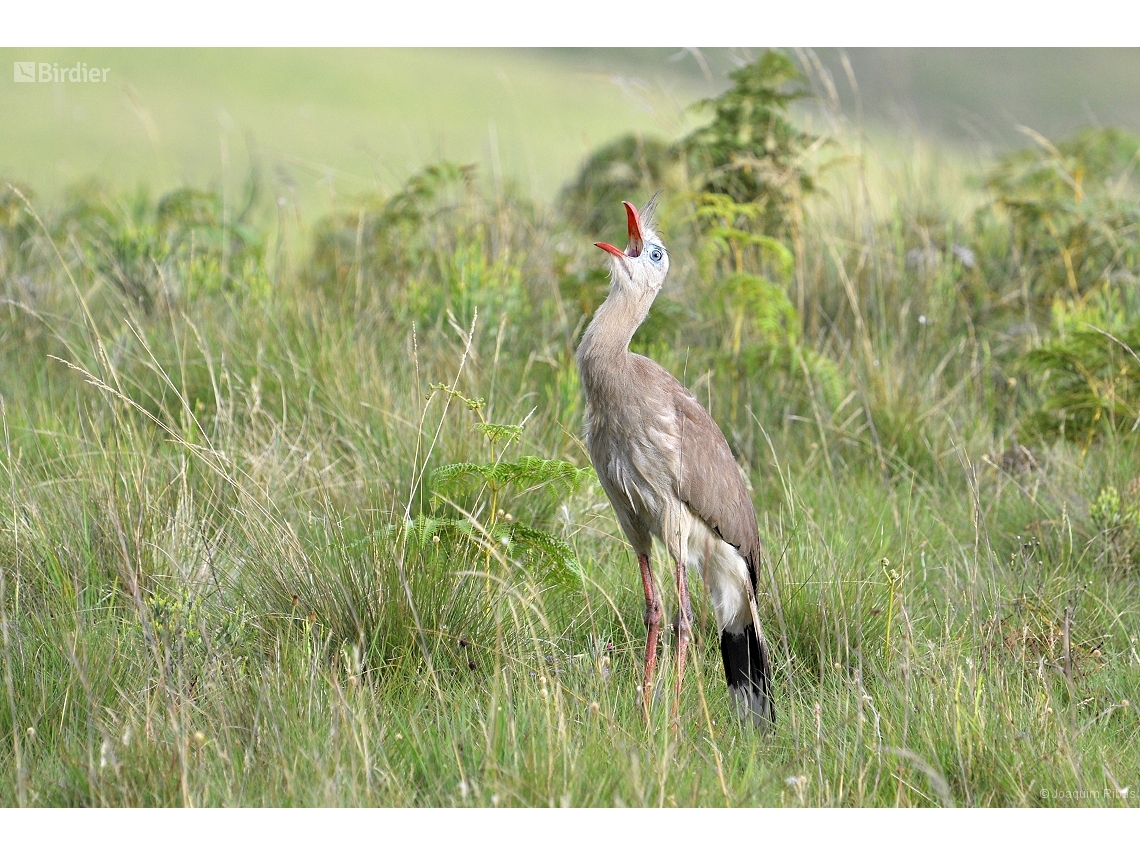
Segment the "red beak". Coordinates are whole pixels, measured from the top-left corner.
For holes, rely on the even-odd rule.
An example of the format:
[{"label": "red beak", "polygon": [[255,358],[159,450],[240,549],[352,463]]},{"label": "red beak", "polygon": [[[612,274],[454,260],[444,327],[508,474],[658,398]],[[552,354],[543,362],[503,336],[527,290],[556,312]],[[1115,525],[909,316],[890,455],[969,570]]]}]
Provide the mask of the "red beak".
[{"label": "red beak", "polygon": [[634,205],[626,201],[622,201],[627,213],[627,225],[629,241],[629,253],[630,257],[637,257],[641,254],[643,247],[642,231],[639,213]]},{"label": "red beak", "polygon": [[639,257],[644,247],[639,211],[631,203],[622,201],[627,213],[627,226],[629,242],[628,250],[624,252],[610,244],[600,242],[594,244],[596,246],[618,257]]}]

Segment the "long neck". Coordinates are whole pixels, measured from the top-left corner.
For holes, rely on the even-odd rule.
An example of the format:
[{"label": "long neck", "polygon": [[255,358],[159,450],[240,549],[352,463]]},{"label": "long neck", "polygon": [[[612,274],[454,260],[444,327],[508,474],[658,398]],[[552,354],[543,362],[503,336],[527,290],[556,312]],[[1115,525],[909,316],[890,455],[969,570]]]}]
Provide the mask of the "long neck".
[{"label": "long neck", "polygon": [[583,337],[577,353],[579,368],[584,382],[588,385],[600,375],[619,368],[625,361],[629,354],[628,348],[632,337],[647,315],[655,295],[651,292],[638,297],[623,289],[615,287],[595,313]]}]

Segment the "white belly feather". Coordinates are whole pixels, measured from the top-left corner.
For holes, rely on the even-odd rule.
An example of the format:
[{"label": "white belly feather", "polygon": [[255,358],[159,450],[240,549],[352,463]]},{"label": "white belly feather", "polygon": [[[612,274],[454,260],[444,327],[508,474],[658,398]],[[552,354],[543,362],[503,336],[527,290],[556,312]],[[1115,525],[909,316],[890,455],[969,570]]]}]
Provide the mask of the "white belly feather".
[{"label": "white belly feather", "polygon": [[682,506],[677,514],[670,514],[681,524],[672,531],[680,531],[681,537],[661,537],[673,558],[684,562],[688,568],[698,571],[703,579],[716,618],[719,631],[738,633],[753,622],[748,596],[751,585],[745,561],[733,546],[723,540],[701,520]]}]

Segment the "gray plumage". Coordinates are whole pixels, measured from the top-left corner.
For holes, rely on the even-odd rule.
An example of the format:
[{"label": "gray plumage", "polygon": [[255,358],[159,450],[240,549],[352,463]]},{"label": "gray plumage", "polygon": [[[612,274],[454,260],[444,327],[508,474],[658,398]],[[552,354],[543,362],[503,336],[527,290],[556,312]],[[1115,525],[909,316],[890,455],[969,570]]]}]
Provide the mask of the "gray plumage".
[{"label": "gray plumage", "polygon": [[643,700],[648,710],[661,617],[660,596],[648,562],[653,536],[664,543],[674,561],[679,600],[676,711],[692,619],[684,568],[700,569],[716,615],[726,678],[742,715],[763,726],[774,720],[767,646],[756,616],[755,591],[762,553],[755,513],[744,479],[721,430],[692,394],[667,371],[648,358],[629,352],[628,345],[665,281],[669,265],[668,252],[652,228],[630,203],[626,203],[629,246],[625,252],[607,244],[597,245],[615,257],[610,293],[589,324],[576,355],[586,402],[585,429],[589,454],[623,531],[638,555],[646,599],[647,641]]}]

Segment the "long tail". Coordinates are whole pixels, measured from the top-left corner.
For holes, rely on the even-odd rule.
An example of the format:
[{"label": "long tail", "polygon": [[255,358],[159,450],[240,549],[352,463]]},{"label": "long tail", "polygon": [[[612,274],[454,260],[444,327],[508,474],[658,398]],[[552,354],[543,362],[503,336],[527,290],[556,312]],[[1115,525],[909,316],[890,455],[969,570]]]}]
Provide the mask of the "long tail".
[{"label": "long tail", "polygon": [[766,643],[758,636],[756,627],[750,623],[737,635],[725,630],[721,635],[720,644],[726,679],[740,715],[763,729],[775,724],[775,709],[771,691],[771,671]]}]

